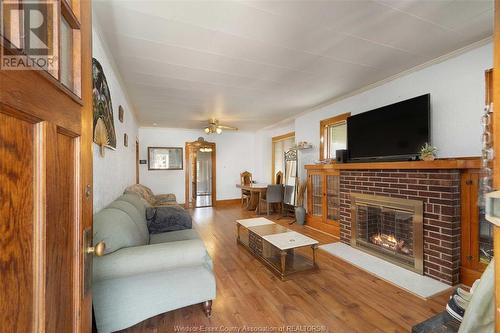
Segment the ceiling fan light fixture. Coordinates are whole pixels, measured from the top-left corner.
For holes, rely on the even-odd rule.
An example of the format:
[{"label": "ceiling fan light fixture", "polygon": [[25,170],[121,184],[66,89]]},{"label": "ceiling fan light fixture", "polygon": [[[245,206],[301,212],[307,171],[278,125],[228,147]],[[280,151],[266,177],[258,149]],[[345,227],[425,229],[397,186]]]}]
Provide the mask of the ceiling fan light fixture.
[{"label": "ceiling fan light fixture", "polygon": [[216,129],[216,133],[219,134],[223,133],[222,132],[222,129],[217,127]]},{"label": "ceiling fan light fixture", "polygon": [[205,127],[204,130],[205,133],[208,134],[210,133],[210,128],[209,127]]}]

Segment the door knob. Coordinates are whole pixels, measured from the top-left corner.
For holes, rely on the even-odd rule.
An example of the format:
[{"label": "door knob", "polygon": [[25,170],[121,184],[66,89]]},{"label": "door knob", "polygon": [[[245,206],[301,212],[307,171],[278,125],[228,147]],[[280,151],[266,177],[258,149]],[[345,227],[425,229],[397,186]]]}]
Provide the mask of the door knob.
[{"label": "door knob", "polygon": [[106,246],[104,242],[102,241],[101,241],[94,246],[95,247],[88,247],[86,251],[87,251],[88,254],[93,254],[96,256],[103,256],[105,251]]}]

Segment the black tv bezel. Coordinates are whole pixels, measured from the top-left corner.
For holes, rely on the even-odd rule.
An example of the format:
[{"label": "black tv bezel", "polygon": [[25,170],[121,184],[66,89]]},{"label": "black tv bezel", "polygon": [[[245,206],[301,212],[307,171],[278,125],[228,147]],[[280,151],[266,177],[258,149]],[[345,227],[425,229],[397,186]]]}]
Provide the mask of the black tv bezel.
[{"label": "black tv bezel", "polygon": [[373,162],[375,161],[379,162],[388,161],[412,161],[419,160],[419,153],[417,152],[409,154],[397,155],[382,155],[370,157],[357,157],[353,158],[351,155],[351,151],[349,145],[349,118],[361,116],[367,113],[374,111],[379,111],[384,108],[397,104],[407,102],[407,101],[425,96],[427,96],[427,142],[431,143],[431,102],[430,104],[431,94],[429,93],[417,96],[400,101],[367,111],[348,117],[346,122],[347,130],[347,142],[348,158],[348,162],[353,163]]}]

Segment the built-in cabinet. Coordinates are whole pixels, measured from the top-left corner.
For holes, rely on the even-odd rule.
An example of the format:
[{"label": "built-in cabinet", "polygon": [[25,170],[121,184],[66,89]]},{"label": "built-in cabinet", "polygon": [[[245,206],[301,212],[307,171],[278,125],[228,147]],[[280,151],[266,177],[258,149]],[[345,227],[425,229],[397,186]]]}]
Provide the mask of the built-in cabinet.
[{"label": "built-in cabinet", "polygon": [[340,216],[340,174],[339,170],[320,170],[308,169],[308,174],[307,203],[308,207],[307,224],[312,227],[328,233],[338,237],[340,232],[339,224]]},{"label": "built-in cabinet", "polygon": [[478,203],[478,197],[480,177],[480,171],[472,169],[462,173],[461,178],[461,282],[470,286],[475,280],[480,278],[482,273],[485,269],[493,254],[493,226],[485,218],[484,209]]}]

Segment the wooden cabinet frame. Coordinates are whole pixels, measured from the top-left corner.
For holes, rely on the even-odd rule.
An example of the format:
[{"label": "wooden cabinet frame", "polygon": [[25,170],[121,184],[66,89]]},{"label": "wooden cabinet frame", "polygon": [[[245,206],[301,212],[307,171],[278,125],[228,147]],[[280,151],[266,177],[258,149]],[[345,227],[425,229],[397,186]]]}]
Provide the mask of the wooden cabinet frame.
[{"label": "wooden cabinet frame", "polygon": [[478,191],[479,191],[480,169],[471,169],[462,172],[461,177],[461,250],[460,281],[470,287],[475,280],[480,278],[482,273],[486,268],[487,264],[483,263],[479,260],[479,208],[477,204]]},{"label": "wooden cabinet frame", "polygon": [[[307,184],[307,225],[311,227],[328,233],[336,237],[340,237],[340,225],[338,220],[333,220],[328,218],[328,177],[340,177],[340,170],[320,170],[308,169]],[[321,215],[313,215],[313,201],[312,197],[313,193],[313,176],[317,176],[321,177]],[[337,195],[339,195],[339,187],[335,190],[338,191]]]}]

